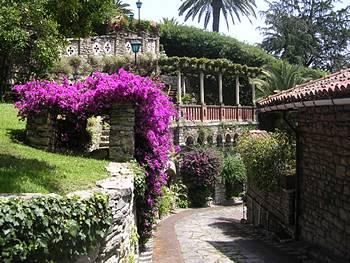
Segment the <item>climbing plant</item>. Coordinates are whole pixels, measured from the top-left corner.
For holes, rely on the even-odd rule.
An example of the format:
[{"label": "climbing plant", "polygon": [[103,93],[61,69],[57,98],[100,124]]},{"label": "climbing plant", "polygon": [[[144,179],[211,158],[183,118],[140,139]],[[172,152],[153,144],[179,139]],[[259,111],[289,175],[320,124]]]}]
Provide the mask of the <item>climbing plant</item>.
[{"label": "climbing plant", "polygon": [[[167,165],[169,151],[173,150],[170,126],[172,119],[175,115],[175,109],[168,96],[162,92],[163,85],[152,81],[151,79],[138,76],[121,69],[119,73],[110,75],[97,72],[84,80],[71,83],[66,79],[62,82],[34,81],[21,85],[14,86],[14,90],[18,98],[16,105],[19,110],[19,115],[24,118],[42,111],[48,111],[54,114],[59,114],[67,119],[73,118],[76,122],[76,128],[80,129],[89,117],[102,114],[108,112],[114,103],[127,102],[135,105],[136,116],[135,139],[135,156],[137,160],[146,170],[146,189],[142,205],[144,209],[141,214],[143,220],[139,228],[145,235],[150,234],[154,217],[157,213],[157,198],[161,193],[161,187],[167,182],[167,177],[164,171]],[[60,136],[69,141],[69,133]]]}]

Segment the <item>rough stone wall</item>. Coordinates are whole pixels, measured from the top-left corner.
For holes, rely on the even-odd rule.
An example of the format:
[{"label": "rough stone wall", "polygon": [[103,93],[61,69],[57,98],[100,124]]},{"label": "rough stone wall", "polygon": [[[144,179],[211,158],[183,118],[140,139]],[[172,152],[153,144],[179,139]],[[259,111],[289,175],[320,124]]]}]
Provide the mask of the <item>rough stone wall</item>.
[{"label": "rough stone wall", "polygon": [[226,190],[224,182],[223,182],[219,179],[217,179],[215,183],[215,191],[214,198],[215,204],[223,204],[226,200]]},{"label": "rough stone wall", "polygon": [[109,167],[106,167],[112,177],[105,180],[99,181],[96,184],[97,188],[87,191],[83,191],[72,193],[69,196],[79,196],[83,198],[88,198],[96,192],[100,192],[109,196],[109,205],[111,209],[113,221],[111,226],[102,242],[94,249],[90,252],[88,256],[83,256],[77,259],[76,263],[91,262],[102,263],[123,262],[128,262],[128,257],[132,252],[137,258],[138,252],[138,247],[134,248],[131,241],[131,234],[136,227],[136,213],[134,199],[133,173],[130,169],[127,163],[110,163]]},{"label": "rough stone wall", "polygon": [[222,123],[218,122],[183,122],[179,121],[178,125],[173,125],[174,141],[176,144],[183,145],[189,145],[189,141],[193,141],[193,144],[197,144],[216,145],[220,147],[227,146],[232,146],[238,138],[244,131],[252,127],[249,126],[255,127],[255,124],[250,123],[246,123],[240,122],[241,123],[227,122]]},{"label": "rough stone wall", "polygon": [[283,231],[292,237],[294,236],[295,189],[287,189],[280,187],[273,192],[260,190],[251,180],[248,180],[247,191],[247,218],[248,222],[266,229],[266,230],[278,233]]},{"label": "rough stone wall", "polygon": [[134,155],[135,145],[134,130],[135,124],[135,110],[132,104],[120,103],[113,105],[110,116],[110,123],[109,146],[109,158],[114,161],[121,162],[128,161],[132,159]]},{"label": "rough stone wall", "polygon": [[328,106],[303,109],[299,111],[299,124],[301,136],[301,147],[302,154],[301,159],[302,173],[300,183],[300,230],[301,238],[316,244],[325,250],[344,259],[348,262],[350,261],[350,105],[345,106]]},{"label": "rough stone wall", "polygon": [[26,143],[31,146],[41,149],[46,150],[54,150],[55,140],[56,133],[54,127],[55,119],[52,115],[45,111],[32,115],[28,116],[27,120],[26,129]]},{"label": "rough stone wall", "polygon": [[151,53],[156,55],[159,54],[159,36],[153,36],[146,34],[137,35],[132,33],[119,33],[117,34],[109,35],[105,35],[93,37],[78,39],[68,39],[69,44],[66,47],[62,52],[62,56],[80,56],[84,57],[91,56],[118,55],[124,55],[130,53],[132,53],[130,41],[133,40],[137,40],[141,41],[141,53]]},{"label": "rough stone wall", "polygon": [[[71,197],[76,196],[82,198],[88,198],[92,197],[94,193],[102,193],[109,196],[109,204],[112,214],[112,225],[107,231],[102,241],[95,248],[91,250],[87,256],[82,256],[76,259],[76,263],[85,263],[89,262],[104,263],[108,263],[129,262],[128,257],[133,254],[136,263],[139,251],[138,244],[134,244],[131,240],[133,231],[137,230],[136,225],[136,209],[134,195],[134,174],[128,163],[110,163],[106,170],[109,172],[110,178],[96,182],[96,188],[90,190],[73,192],[67,195]],[[35,194],[1,194],[0,198],[17,198],[30,199],[45,196],[59,196],[55,194],[46,195],[33,193]]]}]

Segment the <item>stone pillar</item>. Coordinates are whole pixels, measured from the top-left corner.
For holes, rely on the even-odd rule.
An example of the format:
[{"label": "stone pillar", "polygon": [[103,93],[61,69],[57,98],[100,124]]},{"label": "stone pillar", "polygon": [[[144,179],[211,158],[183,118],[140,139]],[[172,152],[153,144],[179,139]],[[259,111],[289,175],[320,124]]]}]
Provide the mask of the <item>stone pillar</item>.
[{"label": "stone pillar", "polygon": [[205,105],[204,92],[204,73],[202,72],[200,72],[200,101],[201,105]]},{"label": "stone pillar", "polygon": [[240,89],[239,76],[236,76],[236,86],[235,84],[236,88],[235,86],[236,91],[235,89],[236,93],[236,105],[239,106],[240,106],[240,99],[239,95],[240,93]]},{"label": "stone pillar", "polygon": [[182,102],[182,94],[181,83],[182,85],[181,77],[181,73],[182,72],[178,71],[177,76],[177,81],[178,79],[177,86],[177,90],[178,104],[180,104],[181,106]]},{"label": "stone pillar", "polygon": [[215,200],[215,204],[221,204],[225,202],[226,198],[226,190],[224,182],[220,181],[223,179],[216,179],[215,184]]},{"label": "stone pillar", "polygon": [[218,76],[219,93],[219,104],[222,105],[223,105],[223,89],[222,76],[223,78],[221,71]]},{"label": "stone pillar", "polygon": [[126,162],[132,159],[134,155],[135,141],[134,137],[135,117],[135,110],[132,104],[122,103],[117,104],[113,105],[110,116],[110,125],[109,152],[109,158],[116,162]]},{"label": "stone pillar", "polygon": [[54,150],[56,138],[55,122],[55,118],[50,113],[46,111],[41,112],[33,115],[29,115],[27,119],[26,130],[26,143],[31,146],[41,149],[46,150]]}]

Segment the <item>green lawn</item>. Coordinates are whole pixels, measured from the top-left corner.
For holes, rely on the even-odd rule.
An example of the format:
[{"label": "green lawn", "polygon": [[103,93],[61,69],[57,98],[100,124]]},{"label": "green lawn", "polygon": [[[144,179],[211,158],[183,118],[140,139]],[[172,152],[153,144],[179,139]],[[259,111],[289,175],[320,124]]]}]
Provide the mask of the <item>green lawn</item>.
[{"label": "green lawn", "polygon": [[64,194],[75,190],[86,189],[94,186],[94,182],[101,179],[106,178],[107,174],[105,168],[107,161],[96,160],[77,156],[71,156],[60,154],[50,153],[27,146],[22,143],[18,139],[24,136],[25,122],[18,119],[17,115],[17,111],[12,104],[0,104],[0,193],[33,193],[37,192],[44,193],[55,193]]}]

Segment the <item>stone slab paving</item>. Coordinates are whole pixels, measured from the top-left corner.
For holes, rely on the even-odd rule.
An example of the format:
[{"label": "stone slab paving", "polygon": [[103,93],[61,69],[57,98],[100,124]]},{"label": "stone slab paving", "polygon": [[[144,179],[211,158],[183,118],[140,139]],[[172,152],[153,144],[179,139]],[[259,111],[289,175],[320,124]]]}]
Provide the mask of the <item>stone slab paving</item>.
[{"label": "stone slab paving", "polygon": [[[184,217],[179,218],[175,224],[176,235],[180,245],[183,261],[186,263],[224,263],[228,262],[249,263],[285,263],[312,262],[304,255],[302,255],[286,245],[275,242],[258,233],[253,229],[247,225],[243,225],[239,222],[242,217],[242,206],[234,207],[218,207],[210,209],[198,210],[194,213],[193,212]],[[167,261],[168,263],[173,262],[182,262],[182,258],[177,261]]]}]

